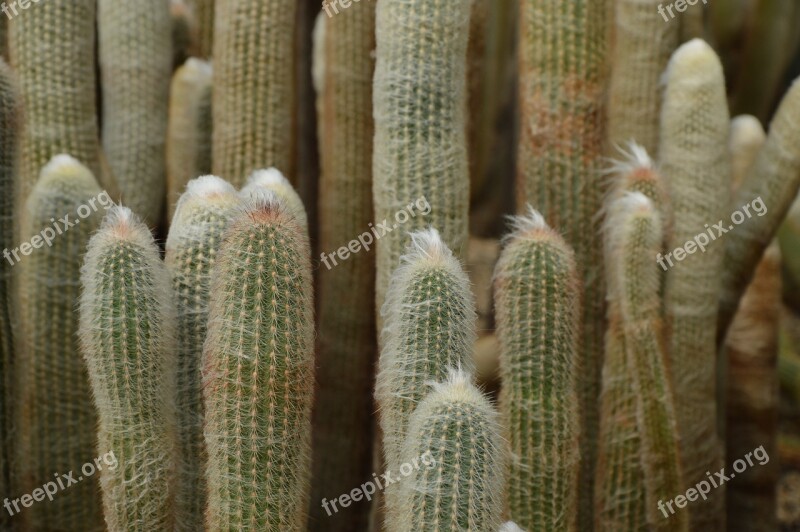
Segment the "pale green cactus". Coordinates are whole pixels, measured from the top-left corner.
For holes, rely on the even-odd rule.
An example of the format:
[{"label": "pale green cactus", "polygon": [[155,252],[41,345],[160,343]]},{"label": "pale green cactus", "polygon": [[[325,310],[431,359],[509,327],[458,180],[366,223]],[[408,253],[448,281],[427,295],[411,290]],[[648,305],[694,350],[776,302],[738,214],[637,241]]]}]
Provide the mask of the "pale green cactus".
[{"label": "pale green cactus", "polygon": [[229,221],[240,201],[232,186],[216,176],[203,176],[189,182],[186,191],[179,200],[166,244],[165,262],[170,271],[177,307],[178,368],[177,373],[177,416],[180,450],[175,506],[177,530],[195,531],[203,529],[206,494],[205,476],[207,456],[203,431],[204,417],[201,367],[203,347],[206,336],[211,272],[216,262],[218,250]]},{"label": "pale green cactus", "polygon": [[206,416],[205,436],[208,452],[206,525],[210,531],[236,531],[244,529],[272,532],[299,532],[305,530],[307,520],[311,448],[311,409],[313,397],[313,302],[310,251],[306,230],[285,206],[274,197],[265,196],[250,202],[231,221],[212,272],[208,330],[203,362],[203,388]]},{"label": "pale green cactus", "polygon": [[495,271],[495,303],[497,311],[497,332],[501,347],[500,364],[501,383],[500,410],[513,457],[506,487],[510,518],[529,530],[576,530],[578,516],[579,438],[581,427],[579,394],[580,370],[583,366],[579,349],[580,327],[580,286],[573,252],[562,238],[547,225],[539,213],[530,208],[528,215],[514,219],[514,230],[507,240]]},{"label": "pale green cactus", "polygon": [[142,531],[165,530],[173,528],[174,471],[177,447],[175,408],[176,369],[175,312],[169,274],[159,255],[159,251],[148,229],[127,207],[114,207],[108,212],[99,230],[90,240],[82,271],[83,292],[80,303],[80,335],[83,354],[87,364],[99,420],[97,450],[102,453],[114,452],[119,464],[116,469],[104,468],[100,473],[105,518],[109,531],[133,530]]}]

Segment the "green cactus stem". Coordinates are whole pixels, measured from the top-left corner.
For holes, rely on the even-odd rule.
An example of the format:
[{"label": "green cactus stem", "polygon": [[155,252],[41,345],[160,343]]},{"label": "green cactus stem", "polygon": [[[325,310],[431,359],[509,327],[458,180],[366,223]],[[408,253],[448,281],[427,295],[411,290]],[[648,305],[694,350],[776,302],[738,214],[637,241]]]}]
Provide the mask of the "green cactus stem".
[{"label": "green cactus stem", "polygon": [[203,431],[204,419],[201,367],[204,342],[206,338],[210,277],[225,230],[239,200],[233,187],[223,180],[214,176],[203,176],[189,182],[186,190],[178,203],[167,241],[165,261],[172,277],[172,283],[177,305],[178,368],[177,373],[177,409],[180,451],[175,507],[177,529],[189,532],[203,529],[206,494],[205,476],[207,456]]},{"label": "green cactus stem", "polygon": [[503,495],[506,470],[506,447],[502,438],[498,415],[488,400],[471,382],[471,376],[461,371],[454,371],[446,382],[434,384],[434,389],[420,403],[410,418],[408,433],[404,446],[404,461],[400,474],[411,466],[411,474],[399,481],[404,494],[400,520],[388,528],[397,531],[417,530],[435,532],[459,530],[493,531],[501,525],[504,502]]},{"label": "green cactus stem", "polygon": [[266,196],[250,203],[231,221],[212,273],[208,331],[203,360],[203,386],[206,415],[205,433],[209,459],[206,522],[209,531],[235,531],[246,529],[273,532],[298,532],[305,530],[309,494],[311,428],[310,419],[313,396],[313,298],[309,243],[305,228],[277,198]]},{"label": "green cactus stem", "polygon": [[90,241],[82,272],[83,293],[80,304],[80,335],[83,354],[87,364],[99,420],[97,450],[101,453],[114,452],[119,467],[102,469],[100,474],[105,520],[111,532],[171,530],[173,526],[174,472],[177,444],[175,409],[176,362],[175,313],[169,274],[159,255],[159,251],[148,229],[127,207],[114,207],[108,212],[99,230]]},{"label": "green cactus stem", "polygon": [[497,334],[501,345],[500,366],[501,382],[500,409],[513,458],[507,483],[509,517],[528,530],[575,530],[578,516],[579,436],[581,427],[579,393],[581,360],[578,345],[580,334],[580,288],[573,251],[557,233],[548,227],[540,214],[529,207],[528,215],[514,218],[514,230],[508,238],[495,271],[495,303],[497,311]]}]

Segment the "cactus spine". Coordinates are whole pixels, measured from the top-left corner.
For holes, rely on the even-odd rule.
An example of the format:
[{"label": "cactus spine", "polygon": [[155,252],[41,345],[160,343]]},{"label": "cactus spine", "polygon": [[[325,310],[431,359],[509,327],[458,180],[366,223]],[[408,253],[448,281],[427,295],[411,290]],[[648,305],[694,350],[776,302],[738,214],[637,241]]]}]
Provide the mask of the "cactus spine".
[{"label": "cactus spine", "polygon": [[[730,123],[721,64],[713,50],[702,40],[696,39],[681,46],[673,55],[666,74],[667,85],[661,123],[660,167],[668,186],[674,214],[674,226],[666,249],[681,247],[697,235],[706,231],[705,226],[725,218],[730,194],[730,160],[727,150]],[[684,261],[662,259],[661,268],[668,269],[664,299],[671,337],[669,341],[675,391],[677,417],[681,436],[681,456],[684,469],[685,489],[706,478],[706,471],[718,471],[722,464],[722,449],[717,430],[716,360],[717,354],[715,334],[722,266],[723,243],[712,239],[704,251],[685,256]],[[692,526],[707,529],[721,526],[723,517],[724,486],[710,494],[703,511],[692,512]]]},{"label": "cactus spine", "polygon": [[574,254],[562,238],[547,226],[539,213],[530,208],[528,215],[514,219],[514,229],[495,269],[495,300],[497,312],[497,332],[501,347],[500,368],[502,384],[500,408],[513,456],[507,486],[509,516],[522,527],[531,530],[576,530],[578,495],[580,415],[579,392],[580,369],[583,365],[579,357],[580,289]]},{"label": "cactus spine", "polygon": [[[428,391],[427,382],[431,380],[440,381],[446,377],[449,368],[460,367],[471,372],[471,353],[475,338],[474,324],[476,318],[468,279],[460,264],[435,230],[431,229],[411,234],[412,241],[401,261],[401,266],[394,272],[382,312],[385,320],[376,386],[376,394],[380,415],[380,424],[384,437],[384,452],[387,468],[397,472],[403,461],[403,444],[407,435],[409,417]],[[387,487],[387,526],[397,519],[400,497],[394,485]]]},{"label": "cactus spine", "polygon": [[194,178],[208,174],[211,170],[211,145],[212,125],[211,96],[212,68],[210,63],[196,58],[189,58],[175,73],[171,84],[166,149],[168,214],[171,221],[178,200],[188,182]]},{"label": "cactus spine", "polygon": [[403,505],[399,522],[392,524],[391,531],[421,530],[433,532],[460,530],[494,531],[502,524],[503,496],[506,469],[504,441],[501,436],[497,413],[487,399],[470,381],[470,376],[462,372],[454,372],[447,382],[435,385],[433,391],[423,399],[410,418],[408,433],[404,446],[404,465],[413,466],[410,476],[402,481]]},{"label": "cactus spine", "polygon": [[[318,501],[347,491],[370,479],[373,440],[373,376],[377,349],[375,318],[375,256],[366,249],[329,269],[319,269],[319,317],[314,425],[311,529],[334,532],[367,529],[369,504],[352,505],[333,516],[324,515]],[[372,145],[374,133],[372,114],[372,84],[375,62],[372,53],[375,48],[375,2],[363,2],[353,6],[346,14],[328,19],[324,12],[319,13],[316,69],[319,103],[327,101],[330,105],[319,105],[321,157],[319,216],[320,248],[325,251],[339,248],[356,235],[365,231],[373,220],[372,197]],[[344,300],[349,302],[345,308],[339,303]]]},{"label": "cactus spine", "polygon": [[157,224],[162,213],[165,191],[165,149],[172,56],[171,20],[168,1],[160,0],[140,0],[130,3],[113,0],[98,0],[99,45],[103,92],[103,146],[121,193],[123,202],[152,226]]},{"label": "cactus spine", "polygon": [[[0,59],[0,248],[5,250],[14,248],[15,223],[17,210],[15,199],[15,184],[18,174],[19,139],[21,122],[20,98],[12,70],[4,60]],[[12,298],[11,282],[12,265],[4,256],[0,262],[0,493],[13,493],[11,481],[12,425],[12,391],[14,386],[13,357]],[[11,530],[10,517],[4,511],[0,516],[0,528]]]},{"label": "cactus spine", "polygon": [[214,174],[222,177],[236,185],[241,185],[248,174],[258,169],[273,166],[291,176],[293,172],[293,102],[295,93],[294,33],[297,3],[280,0],[244,0],[235,2],[224,1],[217,4],[213,54],[215,66],[213,89],[213,164]]},{"label": "cactus spine", "polygon": [[204,417],[201,369],[202,355],[207,325],[210,276],[224,232],[239,201],[232,186],[218,177],[205,176],[190,181],[184,194],[180,199],[167,241],[165,261],[171,273],[173,290],[177,298],[177,338],[178,342],[177,401],[180,453],[176,497],[176,524],[178,529],[189,531],[202,530],[206,498],[205,474],[207,459],[203,431]]},{"label": "cactus spine", "polygon": [[279,199],[305,230],[308,226],[307,215],[302,200],[289,181],[276,167],[262,170],[257,170],[248,177],[247,182],[240,192],[240,196],[245,199],[256,199],[266,194],[272,194]]},{"label": "cactus spine", "polygon": [[208,332],[204,352],[203,388],[206,411],[206,441],[209,454],[207,524],[210,531],[251,529],[272,532],[300,531],[305,529],[309,489],[311,432],[310,417],[313,395],[313,300],[309,244],[305,230],[291,213],[274,198],[266,197],[250,203],[230,224],[213,270]]},{"label": "cactus spine", "polygon": [[90,241],[82,272],[83,292],[80,305],[80,333],[82,349],[88,368],[99,419],[98,453],[114,452],[119,465],[116,469],[104,468],[99,475],[103,493],[104,513],[108,529],[113,532],[134,530],[138,531],[167,530],[173,527],[172,501],[174,496],[173,470],[176,450],[175,395],[176,370],[175,313],[168,271],[159,256],[159,251],[147,227],[126,207],[114,207],[109,211],[100,228]]},{"label": "cactus spine", "polygon": [[9,47],[10,61],[17,75],[25,114],[25,126],[21,144],[20,182],[17,191],[22,204],[44,166],[57,154],[68,153],[87,166],[101,182],[101,186],[114,195],[115,188],[109,175],[101,172],[101,153],[96,103],[95,40],[96,0],[47,0],[9,21]]},{"label": "cactus spine", "polygon": [[518,152],[517,193],[519,209],[530,203],[543,214],[549,225],[560,232],[575,252],[579,278],[583,286],[581,402],[581,471],[578,528],[588,531],[592,525],[592,503],[598,420],[599,384],[605,324],[602,255],[597,216],[601,206],[601,170],[606,132],[605,94],[607,81],[608,16],[611,12],[611,0],[577,0],[566,2],[551,0],[520,0],[520,71],[519,102],[521,110],[521,127]]},{"label": "cactus spine", "polygon": [[[57,472],[76,471],[95,455],[95,431],[97,420],[85,364],[81,356],[77,337],[78,319],[74,310],[80,298],[80,267],[90,236],[99,225],[104,211],[99,204],[90,210],[89,203],[102,192],[91,172],[70,156],[59,155],[45,166],[26,203],[21,230],[22,240],[36,248],[20,262],[19,308],[22,312],[15,383],[18,387],[17,438],[15,450],[20,493],[30,493]],[[97,478],[87,478],[47,504],[36,505],[22,514],[28,528],[35,530],[105,530]],[[67,215],[77,224],[67,231],[59,224],[56,230],[52,221]],[[47,241],[39,234],[49,230]]]},{"label": "cactus spine", "polygon": [[374,81],[374,108],[375,128],[373,173],[375,181],[373,189],[376,220],[392,221],[396,213],[421,196],[427,197],[432,208],[430,215],[410,217],[401,230],[386,235],[377,242],[377,267],[376,300],[378,308],[383,304],[390,278],[408,242],[406,233],[429,225],[438,229],[446,245],[460,256],[465,253],[468,225],[469,176],[468,167],[465,106],[467,94],[466,62],[471,4],[471,0],[381,0],[376,9],[377,60]]}]

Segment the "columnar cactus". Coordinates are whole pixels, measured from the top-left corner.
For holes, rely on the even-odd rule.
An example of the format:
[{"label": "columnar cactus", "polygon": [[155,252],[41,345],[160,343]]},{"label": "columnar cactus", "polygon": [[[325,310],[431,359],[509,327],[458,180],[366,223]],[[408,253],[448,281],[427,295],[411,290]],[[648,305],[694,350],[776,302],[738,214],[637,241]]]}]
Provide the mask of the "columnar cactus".
[{"label": "columnar cactus", "polygon": [[267,169],[257,170],[250,174],[245,185],[240,192],[240,196],[244,199],[256,199],[266,194],[274,194],[305,229],[308,225],[307,215],[301,199],[287,178],[276,167]]},{"label": "columnar cactus", "polygon": [[97,450],[101,453],[113,452],[119,464],[114,470],[106,467],[100,473],[105,518],[108,529],[114,532],[131,530],[144,531],[173,529],[174,470],[177,442],[175,411],[176,356],[175,313],[169,274],[159,255],[158,248],[146,226],[126,207],[114,207],[107,214],[99,230],[90,241],[82,272],[83,293],[80,304],[80,335],[83,354],[87,364],[99,420]]},{"label": "columnar cactus", "polygon": [[583,285],[581,407],[581,471],[578,527],[582,530],[591,529],[594,470],[598,424],[598,396],[605,324],[603,274],[602,269],[599,216],[602,198],[602,170],[606,136],[606,92],[608,80],[608,31],[611,0],[520,0],[520,60],[519,102],[521,110],[521,128],[518,148],[517,203],[521,211],[528,203],[541,212],[550,226],[560,232],[575,252],[579,278]]},{"label": "columnar cactus", "polygon": [[[14,189],[18,174],[19,137],[21,133],[21,115],[20,100],[13,72],[4,60],[0,59],[0,248],[7,253],[14,248],[14,232],[17,212]],[[11,306],[11,277],[13,263],[4,255],[0,260],[0,371],[2,375],[0,379],[0,493],[13,493],[10,481],[11,477],[12,425],[12,394],[14,378],[13,369],[13,334]],[[10,516],[4,512],[0,517],[0,528],[10,529]]]},{"label": "columnar cactus", "polygon": [[309,490],[311,429],[310,417],[313,395],[313,299],[309,243],[305,230],[289,210],[273,197],[264,197],[250,203],[231,221],[212,273],[208,331],[203,360],[203,385],[206,414],[205,434],[209,460],[206,523],[210,531],[236,531],[244,529],[274,532],[305,531]]},{"label": "columnar cactus", "polygon": [[10,61],[18,77],[25,117],[25,126],[21,144],[22,151],[18,192],[23,202],[39,175],[42,168],[57,154],[68,153],[87,166],[100,181],[102,187],[114,196],[115,188],[109,174],[102,171],[96,100],[95,36],[96,0],[47,0],[9,21],[9,49]]},{"label": "columnar cactus", "polygon": [[731,120],[728,149],[732,164],[732,186],[736,189],[744,180],[748,172],[757,158],[758,154],[766,139],[766,134],[759,120],[751,115],[740,115]]},{"label": "columnar cactus", "polygon": [[213,111],[214,121],[213,144],[213,172],[238,186],[242,184],[248,174],[258,169],[273,166],[290,176],[293,172],[293,103],[295,91],[294,33],[297,3],[280,0],[219,1],[216,8],[216,25],[214,37],[214,55]]},{"label": "columnar cactus", "polygon": [[514,219],[514,231],[508,238],[495,271],[495,301],[497,312],[497,332],[501,347],[500,370],[502,384],[500,408],[513,456],[507,486],[509,517],[528,530],[575,530],[578,516],[579,437],[581,426],[579,396],[580,370],[583,366],[578,348],[580,335],[580,286],[573,252],[562,238],[546,224],[542,216],[530,207],[529,214]]},{"label": "columnar cactus", "polygon": [[[640,444],[634,455],[610,457],[605,482],[615,482],[614,475],[620,459],[639,462],[642,469],[647,521],[654,530],[688,530],[687,511],[679,512],[666,521],[659,508],[659,504],[672,498],[683,490],[683,477],[679,454],[679,441],[672,388],[664,345],[660,290],[660,268],[655,259],[661,251],[663,242],[663,229],[659,214],[654,204],[644,194],[632,192],[611,203],[606,221],[606,258],[609,298],[617,308],[622,331],[627,374],[635,399],[635,416]],[[626,486],[617,486],[618,493],[625,491]]]},{"label": "columnar cactus", "polygon": [[375,46],[375,1],[353,5],[347,13],[329,19],[321,12],[323,30],[317,50],[321,54],[315,66],[320,100],[331,103],[320,107],[321,163],[319,201],[319,248],[327,252],[338,249],[359,234],[365,243],[361,251],[335,266],[319,270],[319,324],[317,336],[316,374],[317,390],[315,395],[311,521],[313,530],[334,532],[367,529],[368,504],[361,504],[343,508],[334,516],[327,516],[317,501],[346,492],[370,479],[373,438],[371,427],[374,408],[372,394],[377,346],[375,320],[375,256],[371,248],[376,244],[368,225],[373,221],[372,198],[372,144],[374,133],[372,114],[372,79],[375,62],[372,52]]},{"label": "columnar cactus", "polygon": [[173,71],[183,64],[192,53],[195,47],[195,30],[194,21],[191,10],[183,0],[170,0],[171,34],[172,66]]},{"label": "columnar cactus", "polygon": [[178,204],[166,245],[165,262],[170,271],[177,307],[177,409],[180,451],[175,505],[177,530],[202,531],[206,498],[205,474],[207,459],[203,430],[204,418],[201,368],[203,348],[206,335],[211,271],[216,262],[217,253],[229,221],[239,201],[234,188],[222,179],[212,176],[205,176],[190,181]]},{"label": "columnar cactus", "polygon": [[420,197],[426,197],[432,208],[430,215],[411,217],[400,229],[384,234],[377,244],[377,267],[376,300],[378,308],[383,304],[390,278],[408,242],[407,232],[430,226],[437,228],[447,246],[461,257],[465,255],[468,223],[469,180],[465,115],[467,91],[466,64],[471,0],[383,0],[377,4],[376,33],[377,41],[374,83],[374,111],[375,127],[373,176],[375,180],[373,190],[376,219],[392,223],[396,213]]},{"label": "columnar cactus", "polygon": [[[80,275],[81,261],[91,235],[97,228],[111,200],[107,195],[105,205],[97,203],[101,190],[90,171],[70,156],[60,154],[45,166],[26,203],[22,216],[22,242],[28,243],[30,256],[20,256],[19,307],[21,311],[16,351],[19,355],[15,372],[17,412],[17,435],[15,447],[18,483],[17,489],[22,493],[30,493],[56,472],[76,471],[95,455],[97,418],[85,364],[80,352],[78,340],[78,318],[74,310],[80,298]],[[20,516],[31,530],[77,529],[105,531],[97,477],[85,480],[46,504],[35,505]],[[66,217],[74,221],[75,227],[69,228],[52,220]]]},{"label": "columnar cactus", "polygon": [[[450,368],[459,367],[471,372],[472,366],[471,353],[475,338],[475,313],[468,279],[460,264],[434,229],[412,233],[412,241],[401,261],[401,266],[394,272],[382,312],[385,321],[376,387],[376,393],[384,442],[384,453],[387,469],[397,471],[403,462],[403,444],[407,435],[409,419],[416,406],[428,392],[427,381],[442,381]],[[387,526],[396,519],[400,497],[396,488],[391,484],[387,489]]]},{"label": "columnar cactus", "polygon": [[[729,216],[725,209],[729,206],[731,165],[727,147],[730,123],[722,67],[714,51],[703,41],[696,39],[683,45],[674,53],[665,76],[667,84],[661,124],[660,169],[668,185],[674,216],[672,234],[667,243],[667,250],[682,248],[688,241],[694,244],[694,252],[684,255],[684,260],[672,259],[671,253],[657,259],[662,269],[667,270],[664,302],[670,333],[669,346],[675,391],[677,420],[679,424],[686,489],[705,479],[707,471],[718,470],[722,465],[722,450],[717,430],[717,370],[716,327],[724,242],[706,233],[710,225]],[[719,527],[723,517],[724,485],[711,494],[702,511],[692,512],[692,527],[707,529]],[[693,240],[699,234],[706,238]]]},{"label": "columnar cactus", "polygon": [[410,475],[400,480],[403,499],[399,521],[389,523],[389,530],[403,531],[414,530],[437,532],[460,530],[492,531],[501,526],[504,502],[503,497],[506,469],[506,449],[501,434],[497,413],[487,399],[471,382],[471,376],[456,370],[446,382],[435,384],[434,389],[421,402],[410,418],[408,433],[404,446],[404,470],[411,469]]},{"label": "columnar cactus", "polygon": [[679,23],[667,24],[660,16],[654,16],[663,0],[624,0],[614,3],[616,36],[614,45],[609,92],[609,141],[612,146],[621,146],[634,140],[652,155],[657,152],[659,138],[659,122],[662,99],[661,78],[671,55],[679,43]]},{"label": "columnar cactus", "polygon": [[99,57],[102,74],[103,102],[103,144],[109,164],[115,176],[124,203],[151,225],[157,224],[162,213],[165,193],[165,149],[172,56],[171,21],[168,2],[161,0],[141,0],[131,3],[114,0],[98,0]]},{"label": "columnar cactus", "polygon": [[168,214],[171,221],[179,197],[190,180],[211,173],[211,145],[212,125],[211,96],[212,68],[210,63],[196,58],[189,58],[175,73],[171,84],[166,149],[167,189]]},{"label": "columnar cactus", "polygon": [[721,340],[735,313],[739,300],[750,280],[764,251],[788,212],[800,186],[800,146],[795,140],[800,134],[800,80],[796,80],[780,105],[770,126],[766,142],[738,190],[733,201],[733,208],[737,209],[760,197],[768,211],[762,216],[754,216],[747,219],[734,230],[726,235],[724,264],[718,335]]}]

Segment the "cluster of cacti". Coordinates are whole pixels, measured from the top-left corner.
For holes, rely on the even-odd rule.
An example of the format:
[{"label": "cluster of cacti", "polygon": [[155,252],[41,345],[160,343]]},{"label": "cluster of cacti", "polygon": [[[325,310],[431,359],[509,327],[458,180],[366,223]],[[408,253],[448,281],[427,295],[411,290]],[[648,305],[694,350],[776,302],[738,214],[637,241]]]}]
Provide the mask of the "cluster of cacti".
[{"label": "cluster of cacti", "polygon": [[[370,531],[605,531],[773,530],[800,524],[800,494],[793,472],[800,469],[800,205],[800,85],[787,81],[800,74],[800,10],[787,0],[664,2],[657,0],[142,0],[34,0],[0,4],[0,83],[0,524],[2,530]],[[44,486],[75,477],[51,497]],[[723,472],[726,481],[699,492]]]}]

